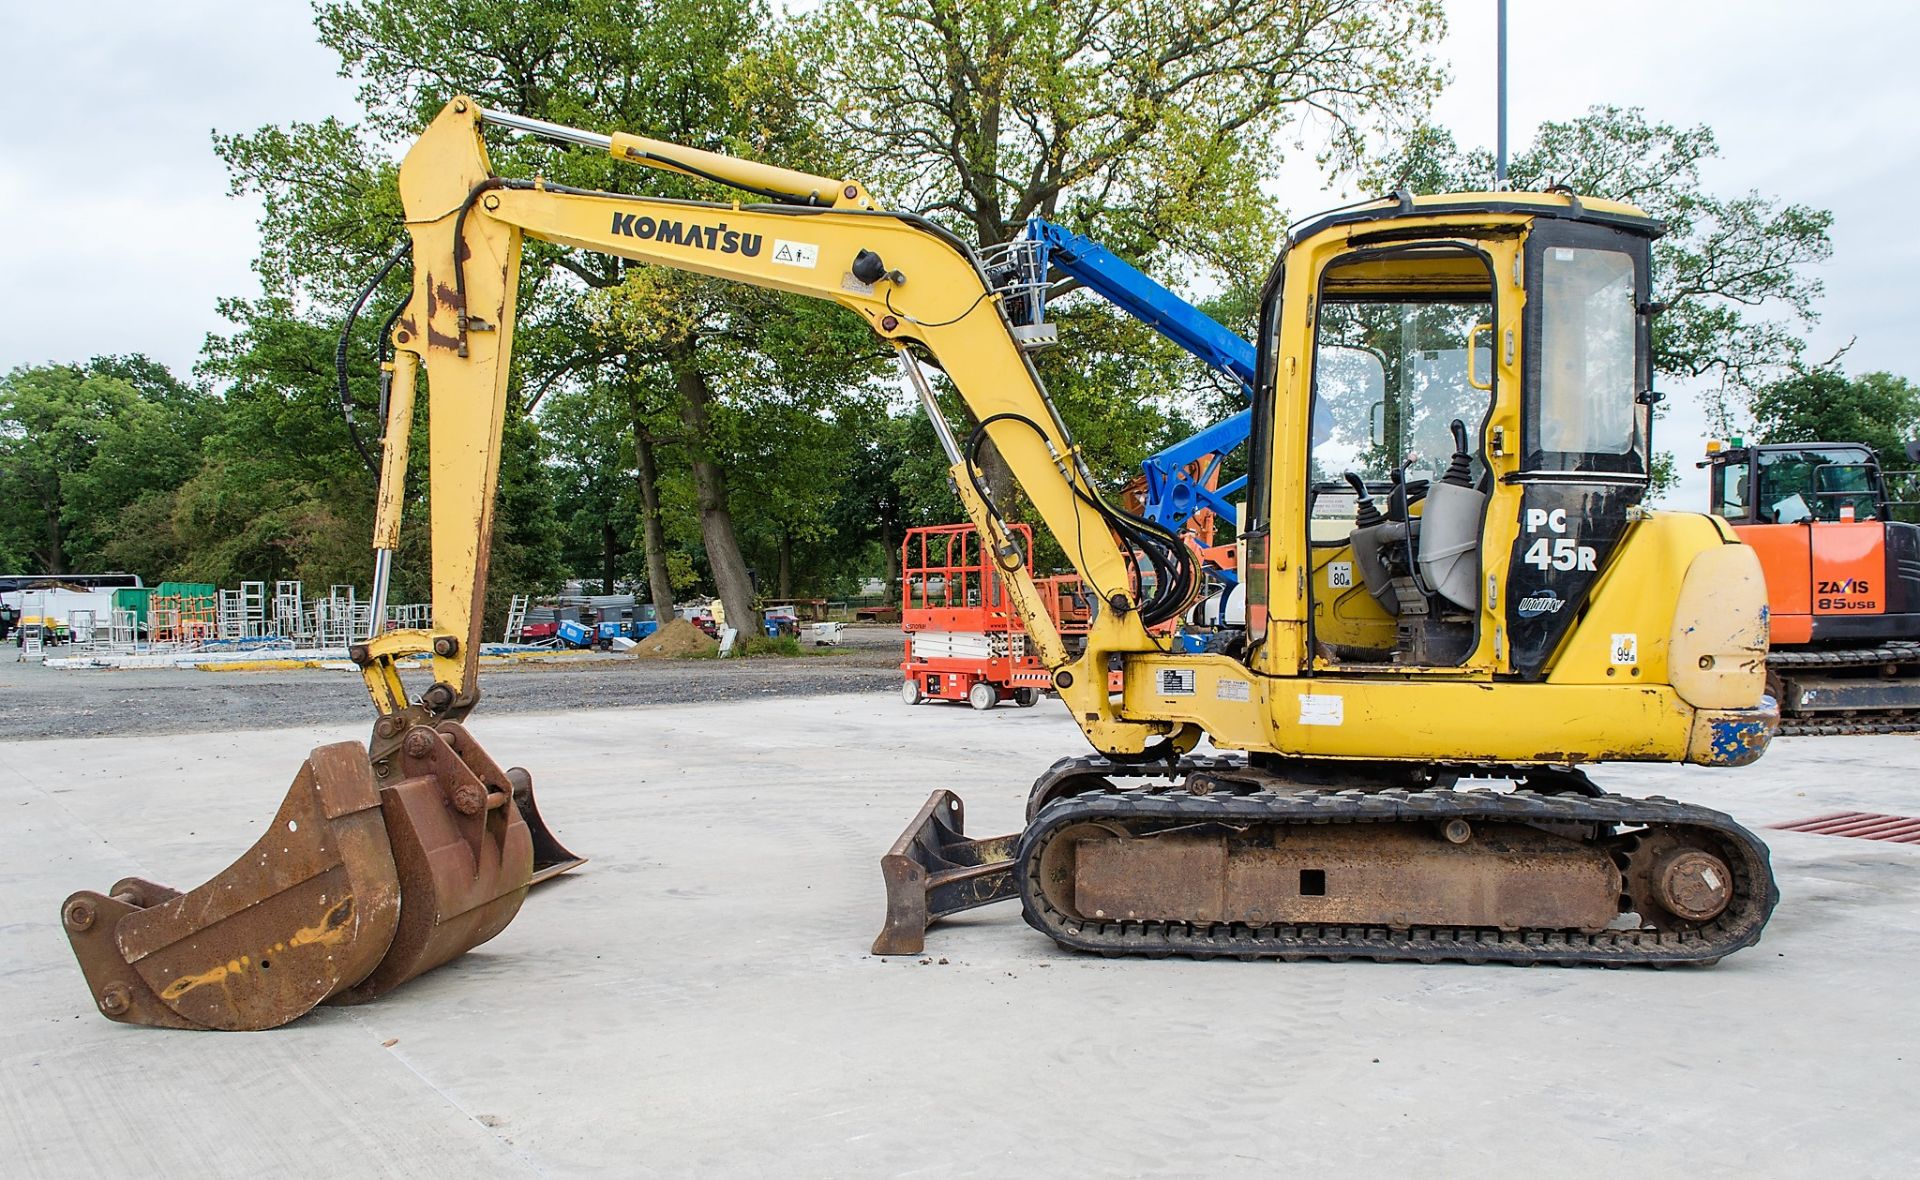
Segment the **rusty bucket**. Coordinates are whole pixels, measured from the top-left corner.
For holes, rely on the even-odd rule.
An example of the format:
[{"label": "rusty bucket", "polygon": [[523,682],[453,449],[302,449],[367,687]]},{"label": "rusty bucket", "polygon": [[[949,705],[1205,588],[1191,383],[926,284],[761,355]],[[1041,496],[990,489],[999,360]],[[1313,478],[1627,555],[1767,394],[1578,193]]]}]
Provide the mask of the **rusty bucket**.
[{"label": "rusty bucket", "polygon": [[319,747],[309,755],[268,830],[240,859],[202,886],[184,893],[133,878],[116,884],[109,894],[77,892],[63,904],[62,920],[100,1012],[117,1021],[172,1028],[262,1030],[289,1022],[323,1002],[349,1003],[369,1000],[493,937],[512,921],[536,874],[536,829],[550,876],[582,863],[552,837],[533,804],[530,779],[523,770],[504,771],[454,722],[410,729],[387,764],[388,785],[378,786],[365,748],[353,742]]}]

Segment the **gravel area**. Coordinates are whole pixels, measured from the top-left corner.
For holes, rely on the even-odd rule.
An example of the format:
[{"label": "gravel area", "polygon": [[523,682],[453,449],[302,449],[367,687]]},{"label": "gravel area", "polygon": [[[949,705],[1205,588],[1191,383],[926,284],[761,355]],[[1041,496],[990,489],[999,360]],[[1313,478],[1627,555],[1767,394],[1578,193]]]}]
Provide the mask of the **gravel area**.
[{"label": "gravel area", "polygon": [[[373,711],[358,677],[349,671],[319,669],[246,672],[161,669],[117,670],[58,670],[11,660],[12,651],[0,648],[0,740],[76,738],[277,728],[373,719]],[[482,714],[565,712],[643,705],[715,702],[756,698],[895,691],[899,682],[900,632],[890,627],[847,628],[843,646],[796,658],[673,660],[584,654],[482,667]],[[426,679],[409,675],[416,692]]]}]

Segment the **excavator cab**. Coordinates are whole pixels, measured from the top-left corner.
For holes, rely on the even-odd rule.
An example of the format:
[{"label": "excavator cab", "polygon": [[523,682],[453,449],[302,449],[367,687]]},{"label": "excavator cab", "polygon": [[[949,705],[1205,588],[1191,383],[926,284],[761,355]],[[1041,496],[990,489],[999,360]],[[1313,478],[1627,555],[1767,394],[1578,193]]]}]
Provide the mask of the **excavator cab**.
[{"label": "excavator cab", "polygon": [[[1501,221],[1521,206],[1490,197],[1424,202],[1323,218],[1295,236],[1314,302],[1306,516],[1311,666],[1319,670],[1434,669],[1540,677],[1627,528],[1648,486],[1652,395],[1646,363],[1648,251],[1658,225],[1619,209],[1592,211],[1577,202],[1522,226]],[[1488,585],[1509,583],[1513,612],[1490,608]]]}]

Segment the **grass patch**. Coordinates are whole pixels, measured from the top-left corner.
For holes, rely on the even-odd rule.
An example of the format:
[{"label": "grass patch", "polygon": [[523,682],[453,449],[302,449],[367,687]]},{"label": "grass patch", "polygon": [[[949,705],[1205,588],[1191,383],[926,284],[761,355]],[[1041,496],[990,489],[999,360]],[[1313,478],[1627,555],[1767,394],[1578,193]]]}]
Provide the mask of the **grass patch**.
[{"label": "grass patch", "polygon": [[740,653],[746,658],[767,657],[799,657],[804,653],[798,640],[790,635],[773,638],[761,636],[747,639]]}]

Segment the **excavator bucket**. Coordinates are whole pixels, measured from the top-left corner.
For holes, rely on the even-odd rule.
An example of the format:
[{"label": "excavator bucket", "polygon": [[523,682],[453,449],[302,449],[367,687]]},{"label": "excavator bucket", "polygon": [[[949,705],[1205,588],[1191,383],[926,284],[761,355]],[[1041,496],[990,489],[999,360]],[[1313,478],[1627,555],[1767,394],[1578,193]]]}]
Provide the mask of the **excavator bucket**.
[{"label": "excavator bucket", "polygon": [[923,950],[926,928],[936,919],[1018,896],[1011,859],[1018,834],[970,840],[964,836],[964,805],[952,791],[937,788],[880,862],[888,898],[885,925],[871,948],[874,955],[918,954]]},{"label": "excavator bucket", "polygon": [[548,845],[549,876],[581,863],[554,840],[539,817],[525,771],[501,771],[461,725],[415,725],[385,764],[389,784],[379,787],[365,748],[353,742],[319,747],[310,754],[266,833],[243,857],[205,884],[186,894],[134,878],[117,883],[109,894],[77,892],[63,905],[63,922],[98,1008],[114,1021],[186,1029],[261,1030],[287,1023],[323,1002],[352,1003],[372,999],[492,938],[514,918],[536,872],[535,829]]}]

